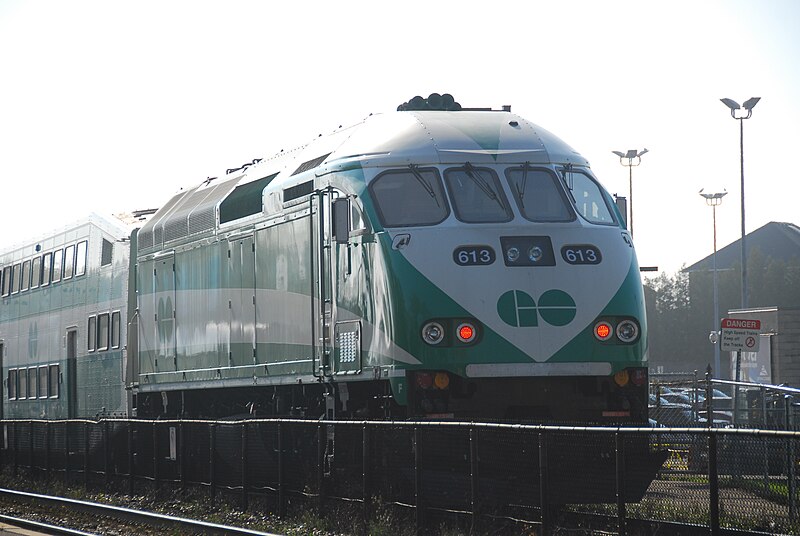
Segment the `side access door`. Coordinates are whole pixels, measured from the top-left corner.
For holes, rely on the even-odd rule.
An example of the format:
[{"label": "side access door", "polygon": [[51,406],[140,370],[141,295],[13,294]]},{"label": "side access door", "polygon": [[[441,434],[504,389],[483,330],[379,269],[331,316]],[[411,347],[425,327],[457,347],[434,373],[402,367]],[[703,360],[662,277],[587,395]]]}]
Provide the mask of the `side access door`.
[{"label": "side access door", "polygon": [[350,273],[350,246],[349,241],[350,219],[350,204],[348,199],[332,188],[315,192],[311,197],[311,261],[314,284],[312,290],[312,345],[314,349],[315,374],[320,377],[331,377],[335,375],[357,373],[361,371],[361,320],[349,318],[346,311],[340,308],[339,288],[343,286],[343,281]]}]

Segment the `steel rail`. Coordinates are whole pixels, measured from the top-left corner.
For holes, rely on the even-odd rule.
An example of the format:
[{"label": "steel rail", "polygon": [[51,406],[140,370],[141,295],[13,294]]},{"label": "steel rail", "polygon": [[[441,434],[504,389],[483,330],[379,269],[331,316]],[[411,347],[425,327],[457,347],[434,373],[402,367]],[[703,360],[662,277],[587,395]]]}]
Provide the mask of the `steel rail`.
[{"label": "steel rail", "polygon": [[[151,525],[160,526],[167,525],[185,528],[189,527],[207,534],[225,534],[249,536],[281,536],[281,535],[198,520],[116,506],[96,503],[61,497],[51,496],[2,488],[0,488],[0,496],[10,497],[16,500],[39,501],[59,505],[68,505],[86,513],[105,516],[118,519],[127,519],[137,522],[143,522]],[[77,531],[73,532],[63,532],[63,534],[70,534],[94,536],[90,533]]]}]

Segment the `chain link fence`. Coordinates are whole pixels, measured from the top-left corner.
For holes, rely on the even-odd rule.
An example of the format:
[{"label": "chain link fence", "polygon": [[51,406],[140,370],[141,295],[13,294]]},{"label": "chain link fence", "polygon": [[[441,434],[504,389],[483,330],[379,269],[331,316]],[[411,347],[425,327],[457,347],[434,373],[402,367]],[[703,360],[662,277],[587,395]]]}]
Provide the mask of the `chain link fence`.
[{"label": "chain link fence", "polygon": [[652,426],[696,426],[729,427],[776,430],[798,430],[800,425],[800,389],[773,385],[713,379],[708,376],[701,377],[696,374],[676,374],[657,376],[650,385],[649,414]]},{"label": "chain link fence", "polygon": [[272,512],[285,516],[289,503],[306,505],[323,513],[341,504],[359,511],[366,526],[378,506],[395,508],[415,523],[419,533],[449,518],[480,533],[476,527],[502,522],[536,527],[544,535],[573,526],[623,533],[679,526],[684,533],[693,527],[714,533],[728,529],[784,534],[800,534],[797,488],[800,431],[709,427],[599,428],[467,423],[264,420],[228,421],[159,421],[117,420],[29,421],[2,421],[3,437],[0,462],[6,474],[41,476],[89,486],[116,484],[132,492],[147,485],[185,489],[189,487],[206,489],[213,500],[221,492],[238,498],[245,509],[254,496]]}]

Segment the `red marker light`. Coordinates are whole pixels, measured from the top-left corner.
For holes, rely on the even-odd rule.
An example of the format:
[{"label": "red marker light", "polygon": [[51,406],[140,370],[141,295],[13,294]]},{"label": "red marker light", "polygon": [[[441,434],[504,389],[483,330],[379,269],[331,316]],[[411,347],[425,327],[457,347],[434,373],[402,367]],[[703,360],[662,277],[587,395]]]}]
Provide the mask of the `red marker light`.
[{"label": "red marker light", "polygon": [[595,325],[594,329],[594,333],[596,338],[602,341],[608,340],[612,334],[612,330],[611,325],[607,322],[601,321]]},{"label": "red marker light", "polygon": [[470,326],[466,326],[462,326],[461,329],[460,328],[459,333],[460,338],[468,340],[469,339],[471,339],[474,335],[474,331],[472,327]]},{"label": "red marker light", "polygon": [[457,331],[457,336],[459,340],[463,343],[467,343],[471,342],[475,339],[476,335],[476,330],[474,326],[468,323],[463,323],[458,326]]}]

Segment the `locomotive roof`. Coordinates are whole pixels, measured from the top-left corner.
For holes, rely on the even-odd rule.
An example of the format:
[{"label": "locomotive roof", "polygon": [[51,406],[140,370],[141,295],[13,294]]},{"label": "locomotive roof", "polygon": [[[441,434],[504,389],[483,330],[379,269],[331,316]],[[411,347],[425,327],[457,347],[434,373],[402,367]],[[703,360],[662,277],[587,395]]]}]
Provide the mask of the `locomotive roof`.
[{"label": "locomotive roof", "polygon": [[239,168],[229,169],[223,178],[208,179],[196,186],[179,192],[151,218],[139,233],[139,251],[156,250],[170,242],[213,234],[217,227],[218,207],[248,184],[258,197],[265,188],[280,190],[302,183],[321,174],[354,167],[406,166],[410,163],[424,165],[449,164],[465,162],[491,164],[495,163],[566,164],[588,166],[587,160],[552,133],[509,111],[427,111],[403,111],[371,115],[355,125],[338,129],[327,135],[322,135],[295,149],[281,152],[269,158],[258,159]]}]

